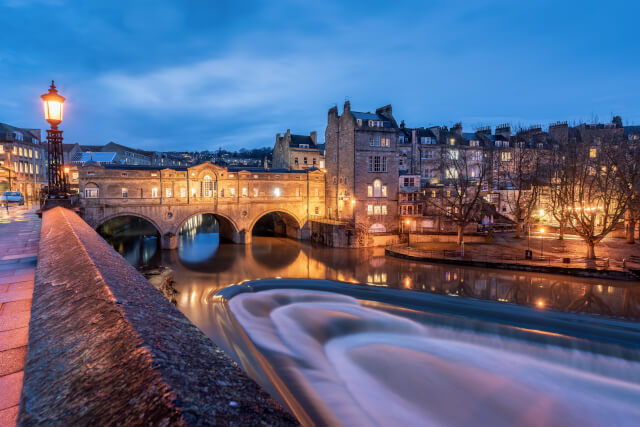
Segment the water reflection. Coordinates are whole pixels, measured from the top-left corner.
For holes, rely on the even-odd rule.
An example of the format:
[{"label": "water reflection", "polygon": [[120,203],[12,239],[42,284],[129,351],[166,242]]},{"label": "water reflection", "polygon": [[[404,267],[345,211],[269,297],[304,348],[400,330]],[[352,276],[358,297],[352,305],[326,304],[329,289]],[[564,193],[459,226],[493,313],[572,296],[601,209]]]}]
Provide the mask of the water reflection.
[{"label": "water reflection", "polygon": [[375,286],[422,291],[456,297],[471,297],[530,306],[538,308],[619,316],[637,319],[639,315],[640,283],[588,279],[566,276],[421,263],[386,257],[382,248],[346,249],[321,247],[282,237],[253,236],[253,244],[247,245],[220,242],[219,226],[215,218],[193,221],[179,239],[180,250],[174,251],[151,251],[152,240],[111,242],[133,265],[154,264],[170,267],[178,290],[178,307],[206,332],[208,324],[213,321],[209,316],[208,299],[219,289],[235,283],[263,278],[306,278],[335,280]]}]

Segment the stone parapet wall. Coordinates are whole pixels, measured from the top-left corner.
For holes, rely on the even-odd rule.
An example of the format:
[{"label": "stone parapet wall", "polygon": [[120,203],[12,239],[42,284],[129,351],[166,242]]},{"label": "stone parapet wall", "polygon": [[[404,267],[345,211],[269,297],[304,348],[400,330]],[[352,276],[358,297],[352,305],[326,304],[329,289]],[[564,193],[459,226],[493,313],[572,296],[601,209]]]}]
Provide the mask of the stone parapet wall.
[{"label": "stone parapet wall", "polygon": [[140,425],[295,425],[296,420],[249,378],[211,341],[205,336],[174,306],[170,303],[75,213],[60,207],[44,212],[30,323],[27,355],[19,418],[19,425]]}]

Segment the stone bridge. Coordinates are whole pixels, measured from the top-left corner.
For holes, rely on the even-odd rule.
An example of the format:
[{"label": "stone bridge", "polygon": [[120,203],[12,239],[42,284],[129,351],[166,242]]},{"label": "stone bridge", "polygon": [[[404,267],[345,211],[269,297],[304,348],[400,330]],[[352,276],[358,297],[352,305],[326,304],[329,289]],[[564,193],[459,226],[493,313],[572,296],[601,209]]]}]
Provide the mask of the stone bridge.
[{"label": "stone bridge", "polygon": [[183,225],[190,219],[202,214],[214,214],[219,223],[221,236],[237,243],[250,244],[253,229],[257,222],[266,215],[274,214],[279,218],[277,231],[294,238],[305,239],[310,237],[310,220],[325,218],[325,181],[324,172],[317,170],[297,171],[223,167],[207,162],[192,167],[184,168],[163,168],[143,166],[111,165],[100,165],[92,164],[79,168],[79,187],[81,212],[85,221],[95,229],[109,220],[117,217],[130,216],[140,217],[153,225],[161,236],[162,249],[177,249],[177,236]]}]

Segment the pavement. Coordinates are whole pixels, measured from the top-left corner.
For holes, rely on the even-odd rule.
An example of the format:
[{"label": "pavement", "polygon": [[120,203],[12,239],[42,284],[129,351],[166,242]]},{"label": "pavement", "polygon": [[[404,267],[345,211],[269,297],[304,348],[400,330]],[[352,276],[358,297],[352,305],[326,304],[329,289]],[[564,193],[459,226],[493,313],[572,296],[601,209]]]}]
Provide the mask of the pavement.
[{"label": "pavement", "polygon": [[7,212],[5,207],[0,208],[0,427],[16,425],[22,386],[28,338],[29,323],[35,272],[40,236],[40,219],[35,213],[36,208],[29,206],[10,206]]}]

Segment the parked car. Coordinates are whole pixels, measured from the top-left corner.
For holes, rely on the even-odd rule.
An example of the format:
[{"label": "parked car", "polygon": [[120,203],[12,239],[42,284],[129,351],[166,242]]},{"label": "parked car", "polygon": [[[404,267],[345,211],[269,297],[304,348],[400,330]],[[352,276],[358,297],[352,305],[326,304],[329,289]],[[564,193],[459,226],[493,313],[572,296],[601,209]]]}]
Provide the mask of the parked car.
[{"label": "parked car", "polygon": [[15,191],[5,191],[0,197],[0,204],[17,204],[21,206],[24,205],[24,198],[21,192]]}]

